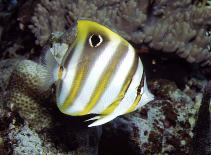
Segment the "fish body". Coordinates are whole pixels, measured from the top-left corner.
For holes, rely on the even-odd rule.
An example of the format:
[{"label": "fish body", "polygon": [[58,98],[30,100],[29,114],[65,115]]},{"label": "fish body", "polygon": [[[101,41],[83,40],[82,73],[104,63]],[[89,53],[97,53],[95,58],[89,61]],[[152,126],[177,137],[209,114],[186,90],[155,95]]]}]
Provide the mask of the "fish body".
[{"label": "fish body", "polygon": [[[134,111],[154,99],[153,95],[148,90],[142,63],[140,59],[137,55],[133,47],[123,38],[108,28],[95,22],[87,20],[78,20],[76,26],[76,35],[72,45],[68,47],[64,45],[66,50],[65,54],[63,54],[62,59],[59,60],[55,59],[54,50],[49,50],[46,55],[47,68],[51,70],[52,79],[56,82],[56,99],[57,105],[61,112],[73,116],[80,116],[90,114],[99,114],[95,117],[88,120],[95,120],[89,127],[103,124],[112,120],[118,116]],[[55,47],[54,49],[60,50]]]}]

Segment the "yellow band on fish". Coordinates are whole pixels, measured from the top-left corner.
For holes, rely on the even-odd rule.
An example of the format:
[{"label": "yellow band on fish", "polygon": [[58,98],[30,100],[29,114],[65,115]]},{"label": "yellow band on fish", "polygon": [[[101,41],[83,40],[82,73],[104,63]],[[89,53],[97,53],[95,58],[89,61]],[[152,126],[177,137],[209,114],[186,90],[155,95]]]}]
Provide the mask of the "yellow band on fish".
[{"label": "yellow band on fish", "polygon": [[[101,125],[111,120],[120,115],[136,110],[140,105],[144,105],[153,98],[147,89],[143,89],[143,80],[145,77],[142,64],[134,48],[123,38],[105,26],[93,21],[85,20],[78,20],[75,31],[77,29],[73,45],[68,46],[68,50],[61,61],[63,63],[50,66],[55,72],[54,79],[60,79],[56,86],[56,94],[57,106],[59,107],[60,111],[68,115],[77,116],[92,114],[99,114],[100,116],[93,119],[97,120],[89,126]],[[140,93],[137,87],[144,91]],[[65,77],[64,74],[63,69],[65,69]],[[143,93],[147,92],[147,95]]]}]

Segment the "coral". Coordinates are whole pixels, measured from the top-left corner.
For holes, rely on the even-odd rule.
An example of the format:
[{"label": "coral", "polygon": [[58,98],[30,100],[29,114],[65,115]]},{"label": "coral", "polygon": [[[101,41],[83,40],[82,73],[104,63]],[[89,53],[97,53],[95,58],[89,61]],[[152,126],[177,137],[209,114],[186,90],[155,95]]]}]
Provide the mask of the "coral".
[{"label": "coral", "polygon": [[[52,1],[44,0],[36,6],[34,14],[32,18],[32,22],[33,24],[29,26],[30,28],[37,38],[37,44],[43,45],[47,40],[52,32],[60,31],[64,31],[64,30],[69,28],[78,18],[87,18],[95,20],[112,27],[115,29],[115,27],[119,27],[121,31],[122,25],[127,25],[127,32],[129,33],[132,31],[133,27],[141,25],[142,22],[146,20],[146,16],[142,12],[136,8],[137,4],[136,1],[132,1],[126,2],[122,2],[118,0],[109,2],[96,1],[92,0],[92,1],[88,3],[85,1],[80,0],[75,2],[62,0],[56,1]],[[116,14],[122,15],[122,17],[116,18]],[[111,23],[117,22],[115,26]],[[53,15],[52,12],[56,12]],[[121,20],[121,18],[124,19],[125,20]]]},{"label": "coral", "polygon": [[33,7],[32,5],[36,2],[29,0],[30,1],[5,0],[0,5],[0,22],[1,20],[0,27],[0,58],[1,60],[9,58],[31,58],[36,56],[34,55],[39,55],[39,52],[36,52],[36,48],[34,45],[34,38],[32,34],[27,27],[24,27],[24,24],[29,24],[30,19],[32,15]]},{"label": "coral", "polygon": [[86,18],[94,20],[106,25],[123,36],[131,42],[139,45],[143,43],[153,50],[159,50],[163,52],[175,53],[189,62],[203,63],[201,65],[211,65],[210,57],[211,58],[209,51],[210,41],[210,36],[206,36],[207,31],[210,27],[211,11],[205,7],[197,5],[193,5],[190,0],[186,1],[171,1],[167,0],[157,1],[138,1],[134,0],[130,1],[125,1],[113,0],[104,2],[92,0],[88,2],[80,0],[68,1],[61,0],[57,1],[42,0],[35,8],[34,15],[31,19],[32,23],[29,27],[36,36],[38,44],[43,45],[48,39],[51,33],[57,31],[63,31],[69,27],[79,18]]},{"label": "coral", "polygon": [[[33,21],[34,25],[29,27],[31,28],[33,33],[37,36],[39,36],[41,37],[37,39],[37,43],[43,45],[47,40],[52,32],[61,31],[61,32],[65,30],[64,29],[67,23],[65,23],[65,18],[66,10],[65,12],[66,5],[64,1],[62,4],[62,1],[55,1],[51,2],[47,0],[48,1],[42,1],[39,5],[38,3],[36,9],[35,7],[35,12],[43,13],[43,16],[36,16],[32,17],[32,23]],[[45,8],[44,6],[49,6],[49,8]],[[48,9],[50,10],[52,11],[48,11]],[[59,7],[60,9],[56,8]],[[60,14],[60,16],[57,15]],[[54,12],[53,14],[51,13]]]},{"label": "coral", "polygon": [[9,60],[4,60],[0,62],[0,76],[1,74],[0,79],[0,92],[5,91],[6,87],[7,87],[9,82],[9,78],[16,65],[20,60],[15,59],[11,59]]},{"label": "coral", "polygon": [[[0,154],[45,154],[88,154],[92,155],[117,154],[190,154],[190,151],[201,152],[210,152],[210,119],[208,109],[208,102],[203,99],[203,90],[208,80],[200,74],[201,68],[186,62],[197,63],[204,65],[210,65],[210,41],[211,12],[206,5],[198,0],[182,0],[178,1],[164,0],[111,0],[107,1],[93,0],[88,1],[78,0],[42,0],[36,1],[31,0],[27,1],[19,1],[14,12],[10,10],[8,16],[9,0],[7,5],[0,5],[0,11],[7,9],[6,14],[0,12],[0,51],[0,59],[21,57],[25,59],[7,59],[0,62]],[[84,18],[94,20],[106,25],[130,41],[139,52],[146,48],[148,58],[143,61],[149,87],[157,99],[148,104],[138,111],[120,117],[105,125],[88,129],[85,120],[93,116],[77,117],[66,116],[59,111],[55,103],[55,94],[53,86],[48,91],[42,90],[42,74],[47,70],[37,62],[37,57],[54,48],[57,52],[67,47],[65,44],[72,44],[74,33],[71,27],[78,18]],[[175,57],[166,57],[172,54],[181,56],[184,60]],[[211,74],[210,67],[205,69]],[[36,61],[26,60],[27,57]],[[37,45],[33,44],[35,40]],[[43,47],[41,51],[39,46]]]},{"label": "coral", "polygon": [[[178,2],[178,4],[172,4],[166,0],[163,3],[155,5],[156,12],[163,12],[162,18],[157,18],[158,22],[153,22],[146,27],[145,32],[146,36],[144,42],[149,44],[150,47],[156,50],[160,50],[164,52],[174,52],[181,57],[186,59],[189,62],[197,62],[195,63],[204,62],[203,66],[204,65],[210,64],[210,54],[207,47],[210,43],[210,37],[205,35],[208,27],[210,26],[210,11],[205,8],[198,8],[200,7],[185,4],[182,2]],[[176,8],[172,11],[171,7]],[[181,8],[185,6],[185,9]],[[186,1],[187,3],[190,2]]]},{"label": "coral", "polygon": [[[47,154],[93,154],[98,154],[98,147],[100,155],[118,153],[143,154],[163,153],[176,154],[188,154],[191,148],[192,137],[193,135],[192,131],[196,121],[196,116],[199,106],[195,106],[201,102],[201,94],[206,81],[191,78],[187,83],[184,91],[180,90],[175,83],[167,80],[154,80],[149,82],[149,86],[158,99],[148,104],[140,110],[129,115],[120,117],[106,125],[102,127],[91,128],[87,128],[84,122],[87,118],[73,118],[62,114],[56,106],[55,101],[47,100],[42,101],[42,98],[45,93],[40,91],[40,72],[45,71],[41,65],[29,60],[19,60],[14,66],[10,65],[6,65],[10,60],[0,62],[1,66],[8,66],[0,68],[2,73],[8,69],[10,75],[0,80],[9,81],[2,87],[8,87],[2,92],[5,92],[6,106],[7,110],[3,113],[0,107],[0,138],[3,134],[3,152],[6,148],[12,152],[25,151],[23,152],[40,150]],[[35,140],[27,139],[27,146],[21,141],[26,138],[28,134]],[[8,143],[12,141],[16,143]],[[115,146],[122,146],[118,148]]]},{"label": "coral", "polygon": [[[0,131],[1,142],[0,149],[0,154],[2,151],[4,155],[5,152],[13,154],[59,154],[63,155],[72,154],[88,154],[93,155],[98,154],[98,149],[99,139],[101,135],[101,128],[85,128],[82,126],[70,122],[72,121],[66,117],[65,117],[58,113],[57,117],[57,121],[53,126],[49,126],[42,131],[35,131],[35,128],[28,125],[32,122],[28,122],[17,113],[17,111],[11,111],[8,109],[0,109],[0,124],[1,122]],[[38,122],[37,126],[38,125],[44,122]],[[53,115],[50,117],[54,117]]]},{"label": "coral", "polygon": [[13,144],[10,149],[12,149],[8,151],[14,154],[28,155],[29,154],[36,155],[40,154],[40,155],[44,153],[42,146],[42,142],[38,135],[32,131],[31,130],[28,126],[24,126],[18,129],[17,128],[16,126],[12,125],[10,125],[8,133],[8,141],[11,141]]},{"label": "coral", "polygon": [[[39,75],[42,75],[44,71],[45,73],[44,67],[38,64],[28,60],[22,60],[17,63],[18,64],[12,63],[16,66],[15,67],[11,65],[12,66],[6,67],[8,72],[13,68],[11,75],[9,74],[5,74],[8,76],[10,75],[10,77],[8,83],[9,83],[5,92],[4,99],[6,103],[6,106],[10,107],[14,107],[19,110],[21,116],[25,118],[30,124],[30,125],[34,127],[34,129],[41,130],[46,126],[49,126],[49,123],[51,123],[50,117],[48,113],[44,107],[40,106],[39,102],[40,103],[43,103],[48,94],[49,93],[40,91],[40,89],[43,83],[42,82],[42,76]],[[39,126],[37,123],[41,121],[42,122]],[[6,64],[6,61],[1,62]]]},{"label": "coral", "polygon": [[1,109],[0,121],[1,125],[0,130],[0,136],[2,139],[1,143],[4,146],[1,151],[5,154],[21,154],[25,155],[30,154],[43,154],[42,140],[40,138],[37,133],[36,133],[29,128],[29,127],[16,112],[12,111],[10,111],[7,109]]},{"label": "coral", "polygon": [[[161,97],[159,98],[164,98],[172,100],[174,102],[182,102],[188,104],[193,104],[192,100],[189,96],[179,89],[177,87],[175,83],[173,82],[171,82],[167,80],[161,79],[157,79],[159,80],[153,81],[152,83],[148,83],[150,84],[152,89],[153,89],[153,93],[157,94]],[[162,89],[157,89],[157,88],[161,88]],[[165,82],[165,86],[164,84]]]},{"label": "coral", "polygon": [[[40,65],[30,60],[17,60],[17,63],[14,63],[14,66],[8,64],[15,60],[4,60],[0,64],[7,67],[1,67],[1,72],[8,71],[8,76],[0,79],[9,83],[4,85],[7,89],[1,89],[5,91],[6,106],[8,110],[0,113],[0,122],[2,126],[0,131],[4,133],[3,140],[3,146],[12,152],[25,151],[34,151],[41,150],[48,154],[61,154],[82,153],[98,154],[98,144],[99,146],[99,154],[112,154],[111,150],[113,146],[121,146],[123,147],[114,149],[118,153],[122,151],[133,154],[154,153],[181,153],[186,154],[190,151],[192,138],[193,135],[192,130],[195,124],[196,116],[199,106],[194,106],[201,102],[201,93],[206,83],[193,78],[188,81],[185,90],[181,91],[174,82],[166,80],[154,80],[148,84],[157,98],[162,98],[162,100],[157,100],[148,104],[139,111],[126,116],[121,117],[104,126],[102,131],[101,127],[93,128],[87,128],[83,121],[88,118],[73,118],[66,116],[59,112],[54,101],[44,99],[45,104],[41,98],[45,98],[44,92],[40,92],[40,81],[41,76],[40,72],[44,72],[44,68]],[[10,141],[14,141],[14,144],[8,143]],[[27,141],[27,147],[24,142],[25,141]],[[27,137],[29,134],[31,138]]]},{"label": "coral", "polygon": [[[86,127],[88,125],[83,125],[76,123],[68,116],[63,115],[58,109],[53,101],[53,97],[47,100],[45,98],[49,96],[49,93],[40,91],[40,82],[42,79],[42,72],[45,72],[44,67],[30,60],[5,60],[0,63],[1,65],[0,72],[7,74],[9,74],[0,79],[6,82],[3,86],[2,93],[4,93],[4,97],[0,98],[0,105],[5,105],[0,107],[0,139],[3,139],[3,144],[1,141],[0,150],[2,152],[9,151],[15,154],[39,154],[87,154],[88,151],[90,155],[97,154],[98,150],[99,139],[101,135],[101,127],[91,129]],[[83,120],[77,119],[76,122],[80,122]],[[13,65],[8,63],[14,62]]]}]

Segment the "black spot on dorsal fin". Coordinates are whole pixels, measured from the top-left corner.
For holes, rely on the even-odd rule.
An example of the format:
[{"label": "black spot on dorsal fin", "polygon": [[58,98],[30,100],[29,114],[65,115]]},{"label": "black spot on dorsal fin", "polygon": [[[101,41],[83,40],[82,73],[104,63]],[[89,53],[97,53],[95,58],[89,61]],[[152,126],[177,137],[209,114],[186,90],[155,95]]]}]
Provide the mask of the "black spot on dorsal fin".
[{"label": "black spot on dorsal fin", "polygon": [[137,90],[137,94],[140,94],[141,92],[142,87],[144,87],[144,84],[145,72],[143,71],[142,77],[139,85]]}]

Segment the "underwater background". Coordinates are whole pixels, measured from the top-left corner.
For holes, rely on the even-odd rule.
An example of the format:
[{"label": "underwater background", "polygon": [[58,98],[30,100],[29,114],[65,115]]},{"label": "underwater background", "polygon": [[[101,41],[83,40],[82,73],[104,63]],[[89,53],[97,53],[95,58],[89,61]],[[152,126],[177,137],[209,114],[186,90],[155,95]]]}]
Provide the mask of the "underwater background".
[{"label": "underwater background", "polygon": [[[210,81],[211,75],[211,2],[206,0],[109,0],[105,1],[97,0],[0,0],[0,155],[12,154],[17,155],[41,155],[45,154],[58,155],[142,155],[148,154],[205,155],[211,155],[211,85]],[[57,41],[62,33],[68,32],[70,27],[80,18],[96,21],[106,26],[123,37],[133,45],[138,53],[143,63],[149,89],[155,96],[155,100],[136,111],[126,115],[120,116],[114,120],[101,126],[88,128],[85,120],[91,116],[77,117],[72,117],[62,114],[55,105],[55,93],[53,88],[44,92],[39,92],[39,76],[43,69],[39,64],[39,59],[46,49]]]}]

